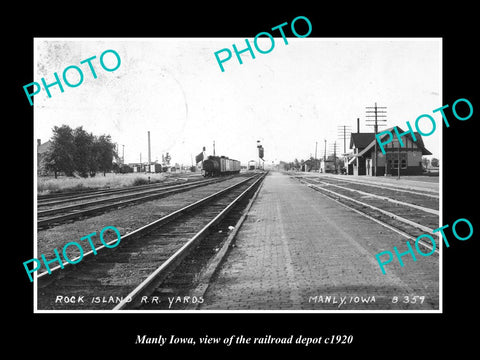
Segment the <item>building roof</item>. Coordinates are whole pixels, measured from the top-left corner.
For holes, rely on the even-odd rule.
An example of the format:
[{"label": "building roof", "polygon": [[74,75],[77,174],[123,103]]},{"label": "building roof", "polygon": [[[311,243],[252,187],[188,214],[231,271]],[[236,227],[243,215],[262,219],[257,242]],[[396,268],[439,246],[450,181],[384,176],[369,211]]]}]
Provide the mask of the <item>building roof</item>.
[{"label": "building roof", "polygon": [[[364,155],[368,152],[374,147],[376,142],[376,138],[374,133],[351,133],[351,141],[350,148],[354,147],[359,149],[358,154],[354,155],[351,161],[353,161],[353,158]],[[415,142],[410,134],[404,135],[417,145],[420,150],[422,151],[422,155],[433,155],[430,151],[425,148],[422,137],[418,132],[414,132],[416,140]],[[397,127],[397,132],[401,133],[405,132],[401,128]],[[390,131],[393,135],[393,127],[383,131]],[[381,138],[383,139],[384,136],[388,136],[386,132]]]},{"label": "building roof", "polygon": [[52,142],[50,140],[42,144],[38,145],[37,146],[37,153],[39,154],[43,154],[48,151],[51,146]]},{"label": "building roof", "polygon": [[375,137],[374,133],[351,133],[350,140],[350,149],[355,148],[363,149],[364,148],[368,146],[375,138]]}]

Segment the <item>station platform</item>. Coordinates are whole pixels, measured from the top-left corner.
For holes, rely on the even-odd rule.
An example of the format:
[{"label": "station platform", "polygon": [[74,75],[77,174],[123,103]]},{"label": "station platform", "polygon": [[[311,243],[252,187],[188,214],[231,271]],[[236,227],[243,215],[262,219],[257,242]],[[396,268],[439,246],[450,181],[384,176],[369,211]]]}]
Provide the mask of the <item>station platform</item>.
[{"label": "station platform", "polygon": [[272,172],[266,177],[259,193],[235,239],[235,245],[229,252],[205,294],[203,303],[199,310],[323,310],[327,311],[402,310],[439,310],[439,256],[421,257],[415,263],[410,256],[403,256],[404,268],[395,260],[386,266],[386,275],[382,274],[374,255],[382,251],[393,251],[393,246],[407,250],[405,238],[375,222],[343,206],[282,173]]}]

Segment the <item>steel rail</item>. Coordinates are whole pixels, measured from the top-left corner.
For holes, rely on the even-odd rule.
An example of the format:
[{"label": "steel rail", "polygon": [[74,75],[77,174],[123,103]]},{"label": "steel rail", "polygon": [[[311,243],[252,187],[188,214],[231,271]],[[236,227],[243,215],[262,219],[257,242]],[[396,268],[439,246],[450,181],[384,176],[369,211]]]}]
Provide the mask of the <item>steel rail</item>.
[{"label": "steel rail", "polygon": [[[169,195],[203,186],[222,181],[222,179],[218,179],[207,183],[182,184],[175,187],[175,188],[155,190],[154,194],[137,197],[138,193],[134,195],[128,195],[129,199],[108,204],[101,205],[91,208],[68,213],[43,219],[37,221],[37,227],[43,227],[56,222],[63,221],[83,216],[112,208],[137,202],[150,200],[167,195]],[[46,211],[37,212],[37,218],[43,215],[45,215]],[[117,198],[113,199],[105,199],[101,202],[106,202],[119,199]],[[75,206],[68,207],[72,211],[78,208]],[[95,202],[89,202],[90,205]],[[66,209],[66,206],[60,209]]]},{"label": "steel rail", "polygon": [[49,194],[37,195],[37,203],[39,204],[57,201],[69,200],[70,198],[81,197],[86,197],[90,195],[101,195],[105,193],[113,193],[117,191],[130,189],[133,188],[137,188],[139,189],[153,187],[157,185],[158,187],[159,183],[149,184],[142,185],[121,187],[117,188],[88,188],[80,190],[74,191],[67,191]]},{"label": "steel rail", "polygon": [[[417,241],[415,237],[403,231],[392,226],[361,211],[346,204],[341,202],[334,198],[330,196],[323,194],[325,196],[334,201],[340,205],[361,215],[395,232],[409,240],[416,241],[421,245],[430,250],[434,250],[432,246],[422,240]],[[437,248],[433,251],[437,254],[439,254],[439,249]],[[317,191],[317,189],[313,189]],[[439,237],[440,239],[440,234]]]},{"label": "steel rail", "polygon": [[[374,187],[402,192],[411,193],[417,195],[439,199],[438,192],[430,189],[421,190],[425,192],[419,192],[410,189],[418,190],[418,188],[407,187],[405,188],[401,187],[389,186],[385,184],[380,185],[371,182],[354,179],[346,178],[338,179],[330,176],[326,176],[325,179],[334,179],[334,180],[364,185]],[[317,179],[320,177],[314,177]]]},{"label": "steel rail", "polygon": [[[37,205],[39,207],[50,206],[69,202],[74,201],[79,201],[99,197],[112,195],[124,193],[133,192],[151,191],[163,189],[173,186],[178,186],[185,185],[187,182],[173,184],[173,182],[169,183],[159,183],[135,186],[121,187],[123,188],[108,189],[93,191],[89,191],[84,194],[80,194],[68,195],[64,196],[59,199],[55,198],[49,199],[37,199]],[[199,182],[207,180],[199,180],[201,181],[189,182],[191,184]]]},{"label": "steel rail", "polygon": [[392,199],[388,197],[369,193],[355,189],[353,189],[338,185],[329,183],[327,182],[320,181],[318,182],[329,186],[339,187],[338,188],[347,190],[352,192],[356,192],[360,194],[372,197],[374,197],[397,204],[405,206],[410,207],[429,213],[436,215],[439,215],[439,211],[434,209],[428,208],[413,204],[393,199]]},{"label": "steel rail", "polygon": [[186,177],[179,178],[173,177],[168,178],[163,182],[157,182],[148,184],[136,185],[129,185],[124,187],[112,188],[84,188],[74,191],[76,190],[65,191],[47,194],[41,194],[37,195],[37,200],[40,202],[47,201],[60,200],[69,197],[73,197],[98,193],[109,192],[114,192],[119,190],[135,188],[141,189],[142,188],[152,188],[158,186],[167,185],[171,185],[176,183],[180,183],[180,180],[184,183],[189,181],[189,178],[193,179],[197,177],[200,178],[201,175],[186,175]]},{"label": "steel rail", "polygon": [[[184,214],[193,210],[200,206],[245,183],[258,176],[254,175],[236,184],[230,186],[184,207],[173,212],[163,217],[141,227],[121,237],[121,243],[113,249],[109,249],[110,251],[121,248],[127,241],[131,241],[146,234],[154,229],[162,226]],[[57,274],[59,269],[64,269],[63,273],[65,272],[65,268],[70,269],[74,268],[72,265],[80,266],[85,263],[85,258],[92,258],[92,255],[97,256],[108,246],[102,245],[84,253],[82,257],[78,256],[70,260],[71,262],[75,262],[81,258],[83,260],[77,264],[72,264],[66,261],[62,263],[63,267],[58,265],[50,269],[50,276]],[[37,279],[44,277],[49,274],[47,270],[42,273],[36,275]],[[111,245],[119,240],[115,239],[107,243],[107,245]]]},{"label": "steel rail", "polygon": [[195,235],[189,240],[169,258],[152,273],[114,307],[113,310],[123,310],[126,306],[133,307],[137,305],[139,297],[145,294],[146,290],[156,286],[164,280],[179,263],[183,260],[190,250],[194,248],[198,243],[202,239],[207,235],[211,227],[214,226],[242,199],[265,177],[266,173],[260,176],[257,180],[231,202],[217,215]]},{"label": "steel rail", "polygon": [[[181,184],[146,190],[141,191],[129,190],[130,194],[128,194],[112,197],[106,199],[102,199],[75,204],[61,207],[57,207],[50,209],[37,211],[37,216],[45,216],[61,212],[69,211],[91,206],[94,205],[98,205],[118,200],[124,200],[134,198],[140,195],[144,195],[160,193],[167,190],[176,189],[182,189],[191,187],[195,187],[195,185],[205,185],[216,182],[221,180],[212,181],[210,180],[205,180],[200,182]],[[69,199],[68,202],[75,200]],[[81,198],[77,200],[83,200]]]},{"label": "steel rail", "polygon": [[334,191],[319,187],[313,184],[307,183],[307,186],[311,187],[318,191],[325,191],[347,200],[372,209],[397,220],[404,223],[417,228],[421,230],[429,233],[433,233],[433,229],[427,227],[423,225],[419,224],[400,216],[393,213],[363,202],[357,200],[336,192]]},{"label": "steel rail", "polygon": [[[232,231],[216,253],[208,262],[204,270],[198,275],[198,284],[191,293],[199,297],[199,296],[204,297],[210,285],[211,280],[220,267],[220,266],[225,259],[228,251],[234,242],[236,237],[248,215],[251,208],[262,188],[263,183],[259,185],[250,199],[245,209],[243,209],[241,217],[236,223]],[[200,303],[190,303],[185,310],[196,310],[200,305]]]}]

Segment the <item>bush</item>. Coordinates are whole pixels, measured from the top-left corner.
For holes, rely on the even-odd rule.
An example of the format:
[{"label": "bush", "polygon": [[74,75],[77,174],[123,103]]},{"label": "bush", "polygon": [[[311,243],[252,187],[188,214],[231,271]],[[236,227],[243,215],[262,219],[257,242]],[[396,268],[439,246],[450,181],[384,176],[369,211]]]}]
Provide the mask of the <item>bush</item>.
[{"label": "bush", "polygon": [[144,185],[149,183],[149,182],[146,178],[138,177],[136,178],[135,178],[132,185],[135,186]]}]

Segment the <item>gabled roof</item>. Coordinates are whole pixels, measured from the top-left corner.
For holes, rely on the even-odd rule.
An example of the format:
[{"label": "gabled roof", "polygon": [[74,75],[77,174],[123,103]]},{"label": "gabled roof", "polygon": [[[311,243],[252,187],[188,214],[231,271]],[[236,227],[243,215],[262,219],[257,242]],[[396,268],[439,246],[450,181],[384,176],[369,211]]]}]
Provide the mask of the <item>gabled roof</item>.
[{"label": "gabled roof", "polygon": [[[376,140],[374,133],[351,133],[351,148],[354,144],[357,148],[362,149],[356,156],[362,156],[375,146]],[[422,137],[418,132],[414,132],[415,137],[417,141],[414,142],[412,136],[408,134],[404,136],[410,140],[415,143],[422,152],[422,155],[433,155],[430,151],[425,148]],[[393,135],[394,133],[393,127],[385,130],[383,131],[390,131]],[[402,133],[405,131],[397,126],[397,132]],[[370,141],[366,146],[365,143],[370,136]],[[380,138],[382,139],[387,135],[386,133]],[[357,136],[354,140],[355,135],[361,135]]]},{"label": "gabled roof", "polygon": [[363,149],[364,148],[368,146],[375,138],[375,137],[374,133],[351,133],[350,142],[350,149],[355,148]]},{"label": "gabled roof", "polygon": [[42,144],[37,146],[37,152],[38,154],[42,154],[46,152],[50,149],[52,143],[50,140]]}]

